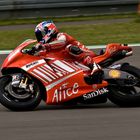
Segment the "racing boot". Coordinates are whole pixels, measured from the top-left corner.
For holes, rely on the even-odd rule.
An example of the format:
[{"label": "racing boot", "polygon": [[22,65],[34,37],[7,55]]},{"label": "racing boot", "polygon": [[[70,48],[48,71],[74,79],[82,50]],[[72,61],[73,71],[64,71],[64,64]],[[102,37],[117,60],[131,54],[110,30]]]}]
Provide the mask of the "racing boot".
[{"label": "racing boot", "polygon": [[94,62],[94,63],[89,65],[89,66],[91,70],[91,74],[87,76],[84,78],[87,84],[91,85],[94,84],[101,84],[102,82],[104,73],[100,66]]},{"label": "racing boot", "polygon": [[102,82],[104,73],[100,66],[94,62],[92,66],[91,78],[93,82],[94,85],[94,83],[101,84]]}]

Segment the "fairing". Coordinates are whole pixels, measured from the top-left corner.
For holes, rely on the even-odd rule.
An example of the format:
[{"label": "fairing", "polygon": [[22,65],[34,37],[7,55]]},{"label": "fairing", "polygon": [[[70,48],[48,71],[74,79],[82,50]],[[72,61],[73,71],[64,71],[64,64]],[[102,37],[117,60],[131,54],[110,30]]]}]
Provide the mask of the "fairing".
[{"label": "fairing", "polygon": [[[46,89],[46,96],[47,94],[46,103],[49,104],[57,104],[68,101],[72,99],[87,94],[85,93],[90,93],[102,88],[108,86],[108,82],[104,81],[100,84],[88,85],[84,80],[84,76],[89,72],[89,68],[79,62],[78,62],[67,56],[67,53],[63,52],[59,52],[55,50],[53,52],[49,53],[43,57],[31,55],[22,52],[23,49],[29,45],[34,43],[37,41],[35,40],[27,40],[20,45],[12,52],[10,54],[5,60],[2,66],[2,70],[5,70],[11,68],[18,68],[23,70],[37,79],[42,82],[42,83]],[[108,46],[106,51],[103,55],[92,58],[98,63],[110,57],[114,52],[123,49],[117,44],[112,51],[110,51],[112,47]],[[127,46],[126,49],[128,49]],[[101,93],[103,92],[98,92]]]},{"label": "fairing", "polygon": [[20,68],[26,64],[33,61],[33,59],[36,60],[41,59],[38,57],[36,57],[22,53],[22,50],[29,45],[36,42],[36,40],[28,39],[30,40],[27,40],[25,41],[12,51],[5,60],[2,65],[1,69],[13,67],[18,67]]},{"label": "fairing", "polygon": [[118,52],[124,51],[128,51],[129,52],[125,55],[127,56],[132,55],[132,48],[127,46],[125,46],[121,44],[115,43],[110,43],[112,44],[108,44],[106,47],[105,53],[96,57],[93,58],[94,61],[99,64],[100,63],[109,58],[113,57],[114,54]]}]

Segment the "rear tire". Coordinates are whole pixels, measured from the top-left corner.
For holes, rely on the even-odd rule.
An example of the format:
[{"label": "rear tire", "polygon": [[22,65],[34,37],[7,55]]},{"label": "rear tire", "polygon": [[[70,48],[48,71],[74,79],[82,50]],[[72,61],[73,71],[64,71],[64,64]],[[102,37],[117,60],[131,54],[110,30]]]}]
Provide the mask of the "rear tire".
[{"label": "rear tire", "polygon": [[[22,93],[23,95],[18,94],[18,92],[15,92],[13,95],[15,94],[16,95],[12,97],[12,90],[10,94],[10,90],[6,90],[7,85],[11,85],[10,84],[12,80],[11,76],[3,76],[0,80],[0,103],[3,105],[7,108],[14,111],[29,111],[33,110],[38,106],[41,101],[41,97],[40,90],[38,84],[35,83],[34,89],[35,87],[35,92],[33,93],[32,94],[27,92],[25,94],[24,92]],[[20,98],[20,96],[24,96],[24,99]],[[15,97],[17,94],[17,97],[19,96],[19,100],[18,98]]]},{"label": "rear tire", "polygon": [[[110,93],[108,95],[109,100],[114,103],[120,106],[125,107],[133,107],[140,106],[140,82],[135,85],[131,87],[127,87],[123,86],[124,87],[118,86],[114,86],[116,87],[110,86],[109,89]],[[128,64],[127,65],[123,65],[120,70],[127,72],[131,74],[140,80],[140,69],[137,68]]]}]

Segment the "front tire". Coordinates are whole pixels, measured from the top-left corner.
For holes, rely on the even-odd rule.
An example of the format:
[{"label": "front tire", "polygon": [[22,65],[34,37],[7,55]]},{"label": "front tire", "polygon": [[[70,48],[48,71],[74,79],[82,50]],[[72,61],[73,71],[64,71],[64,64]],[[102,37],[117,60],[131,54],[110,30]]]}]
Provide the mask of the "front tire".
[{"label": "front tire", "polygon": [[8,76],[3,76],[0,80],[0,103],[3,105],[7,108],[14,111],[29,111],[33,110],[38,106],[41,101],[41,96],[39,87],[35,82],[34,85],[35,83],[34,89],[35,87],[34,93],[24,92],[21,93],[23,94],[16,92],[14,94],[14,89],[12,92],[11,88],[12,90],[11,86],[12,78],[9,74]]},{"label": "front tire", "polygon": [[[133,86],[128,87],[122,86],[110,86],[109,89],[110,93],[108,95],[109,100],[114,103],[120,106],[125,107],[133,107],[140,106],[140,82],[139,82]],[[123,65],[120,70],[127,72],[131,74],[140,80],[140,69],[137,68],[128,64],[127,65]]]}]

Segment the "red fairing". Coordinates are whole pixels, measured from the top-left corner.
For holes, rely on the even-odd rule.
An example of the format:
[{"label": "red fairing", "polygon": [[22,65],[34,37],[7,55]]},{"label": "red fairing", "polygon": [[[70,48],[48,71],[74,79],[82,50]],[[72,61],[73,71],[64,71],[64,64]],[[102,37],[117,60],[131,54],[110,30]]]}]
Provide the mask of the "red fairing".
[{"label": "red fairing", "polygon": [[[65,46],[60,47],[49,52],[47,52],[47,54],[43,56],[37,55],[29,55],[28,53],[24,53],[22,50],[29,45],[34,43],[37,41],[35,40],[28,40],[20,45],[7,57],[2,66],[3,71],[9,68],[18,68],[23,70],[30,75],[31,75],[37,79],[42,83],[46,90],[46,103],[49,104],[59,104],[81,96],[87,93],[90,93],[102,88],[108,86],[108,82],[104,81],[100,84],[89,85],[85,82],[84,77],[89,73],[90,69],[79,61],[79,60],[74,58],[70,55],[69,54],[66,49],[62,48]],[[116,52],[120,50],[127,50],[131,52],[131,50],[129,47],[118,44],[109,44],[104,54],[102,55],[93,57],[93,60],[98,63],[99,62],[103,61],[110,57]],[[85,50],[86,53],[90,53],[90,51],[83,47],[82,49]],[[68,39],[74,42],[73,43],[78,43],[73,39]],[[97,94],[102,94],[105,92],[100,92]],[[51,44],[54,49],[55,47],[55,45]],[[72,43],[73,42],[66,42],[68,43]]]},{"label": "red fairing", "polygon": [[117,52],[124,50],[128,51],[131,56],[132,54],[132,48],[128,46],[123,45],[118,43],[110,43],[112,44],[108,44],[106,47],[106,50],[104,54],[102,55],[96,56],[98,57],[93,57],[94,62],[98,63],[102,62],[107,59],[111,57]]},{"label": "red fairing", "polygon": [[33,61],[33,59],[37,60],[41,58],[31,56],[31,55],[24,54],[21,52],[22,50],[23,49],[29,45],[36,42],[36,40],[28,40],[26,41],[21,44],[11,52],[5,60],[2,65],[2,70],[3,68],[14,67],[21,67],[27,64],[28,63]]},{"label": "red fairing", "polygon": [[[101,84],[93,87],[92,85],[88,85],[84,80],[84,76],[89,70],[89,68],[82,64],[77,61],[73,60],[66,50],[62,51],[58,51],[56,48],[57,51],[52,51],[45,56],[39,56],[41,55],[36,56],[27,54],[22,52],[23,49],[29,45],[36,42],[35,40],[28,40],[20,45],[7,57],[2,66],[2,70],[10,68],[18,68],[22,69],[28,73],[30,75],[31,75],[39,80],[44,86],[46,90],[46,96],[47,94],[46,103],[49,104],[57,104],[68,101],[72,99],[80,96],[88,92],[91,92],[99,88],[100,88],[104,87],[108,85],[105,81]],[[61,56],[60,58],[58,57]]]}]

